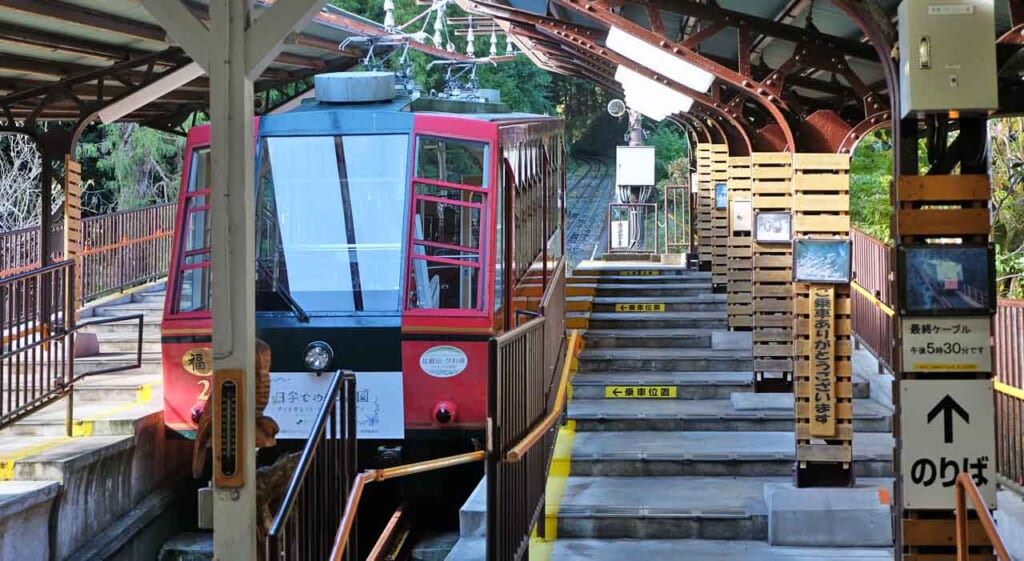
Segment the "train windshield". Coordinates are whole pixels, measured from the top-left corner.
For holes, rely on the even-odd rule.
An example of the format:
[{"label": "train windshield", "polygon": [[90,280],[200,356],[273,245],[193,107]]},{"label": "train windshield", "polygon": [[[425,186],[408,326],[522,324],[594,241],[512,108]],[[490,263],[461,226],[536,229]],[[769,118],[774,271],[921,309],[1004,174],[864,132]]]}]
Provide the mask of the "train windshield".
[{"label": "train windshield", "polygon": [[265,137],[260,142],[257,236],[257,308],[263,310],[294,310],[300,318],[307,312],[399,311],[403,242],[404,210],[407,206],[408,134],[360,135]]}]

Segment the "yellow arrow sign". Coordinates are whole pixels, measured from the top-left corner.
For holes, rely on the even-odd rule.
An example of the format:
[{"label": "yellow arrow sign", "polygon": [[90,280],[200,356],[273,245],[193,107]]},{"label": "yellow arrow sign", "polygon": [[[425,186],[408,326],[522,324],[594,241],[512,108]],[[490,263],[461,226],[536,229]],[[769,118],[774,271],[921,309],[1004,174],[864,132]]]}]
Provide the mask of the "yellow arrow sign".
[{"label": "yellow arrow sign", "polygon": [[611,399],[673,399],[677,397],[677,386],[632,385],[629,386],[605,386],[605,397]]}]

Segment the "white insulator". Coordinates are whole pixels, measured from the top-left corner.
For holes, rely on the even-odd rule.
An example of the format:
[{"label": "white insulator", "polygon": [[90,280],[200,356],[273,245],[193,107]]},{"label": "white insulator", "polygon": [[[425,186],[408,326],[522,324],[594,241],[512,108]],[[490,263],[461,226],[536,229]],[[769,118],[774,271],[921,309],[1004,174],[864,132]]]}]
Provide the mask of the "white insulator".
[{"label": "white insulator", "polygon": [[454,53],[456,50],[455,46],[453,42],[449,41],[446,48],[448,52],[450,52]]},{"label": "white insulator", "polygon": [[384,20],[384,25],[386,29],[393,29],[395,26],[395,17],[394,19],[395,6],[393,0],[384,0],[384,9],[385,13]]},{"label": "white insulator", "polygon": [[492,57],[496,56],[497,52],[497,37],[495,32],[492,27],[490,38],[490,44],[489,55]]},{"label": "white insulator", "polygon": [[442,44],[442,38],[440,29],[435,29],[432,42],[433,42],[435,46],[440,47]]},{"label": "white insulator", "polygon": [[513,56],[515,53],[513,46],[513,44],[510,38],[507,38],[505,54],[507,56]]}]

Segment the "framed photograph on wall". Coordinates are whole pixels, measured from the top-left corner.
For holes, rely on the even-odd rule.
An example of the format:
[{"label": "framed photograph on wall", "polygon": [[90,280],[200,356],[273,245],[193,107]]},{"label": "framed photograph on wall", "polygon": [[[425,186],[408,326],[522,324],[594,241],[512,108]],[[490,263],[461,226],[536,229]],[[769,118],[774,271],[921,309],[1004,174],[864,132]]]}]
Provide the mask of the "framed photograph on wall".
[{"label": "framed photograph on wall", "polygon": [[848,283],[851,277],[852,255],[850,240],[824,240],[799,238],[793,241],[793,282],[839,284]]},{"label": "framed photograph on wall", "polygon": [[748,232],[752,231],[752,202],[748,200],[735,200],[731,202],[730,219],[730,232]]},{"label": "framed photograph on wall", "polygon": [[791,213],[787,212],[758,212],[755,216],[755,239],[757,243],[764,244],[791,244],[791,224],[792,220]]},{"label": "framed photograph on wall", "polygon": [[715,183],[715,209],[724,210],[728,208],[728,191],[726,183]]},{"label": "framed photograph on wall", "polygon": [[915,244],[900,246],[898,255],[900,262],[900,310],[902,315],[978,315],[995,313],[996,293],[994,263],[994,247],[989,244]]}]

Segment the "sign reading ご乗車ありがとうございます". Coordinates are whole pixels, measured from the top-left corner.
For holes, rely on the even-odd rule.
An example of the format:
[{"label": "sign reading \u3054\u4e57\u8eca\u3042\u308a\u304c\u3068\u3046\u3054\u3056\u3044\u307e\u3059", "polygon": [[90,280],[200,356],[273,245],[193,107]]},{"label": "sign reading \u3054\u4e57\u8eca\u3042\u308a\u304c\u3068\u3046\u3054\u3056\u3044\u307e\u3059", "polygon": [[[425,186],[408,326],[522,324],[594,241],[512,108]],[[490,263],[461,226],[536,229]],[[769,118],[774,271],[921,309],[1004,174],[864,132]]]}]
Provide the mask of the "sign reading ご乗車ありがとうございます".
[{"label": "sign reading \u3054\u4e57\u8eca\u3042\u308a\u304c\u3068\u3046\u3054\u3056\u3044\u307e\u3059", "polygon": [[954,486],[956,477],[962,472],[969,472],[988,506],[995,507],[995,438],[993,400],[993,384],[991,380],[905,380],[900,382],[901,402],[900,422],[902,447],[900,452],[902,493],[904,508],[949,510],[954,508]]},{"label": "sign reading \u3054\u4e57\u8eca\u3042\u308a\u304c\u3068\u3046\u3054\u3056\u3044\u307e\u3059", "polygon": [[902,364],[905,372],[980,372],[987,373],[992,371],[992,363],[990,339],[991,333],[991,325],[989,316],[978,316],[974,317],[906,317],[902,319]]},{"label": "sign reading \u3054\u4e57\u8eca\u3042\u308a\u304c\u3068\u3046\u3054\u3056\u3044\u307e\u3059", "polygon": [[810,434],[816,437],[824,437],[835,436],[836,431],[835,358],[834,310],[835,296],[834,285],[812,285],[810,303],[810,360],[812,372]]},{"label": "sign reading \u3054\u4e57\u8eca\u3042\u308a\u304c\u3068\u3046\u3054\u3056\u3044\u307e\u3059", "polygon": [[[280,427],[277,439],[306,439],[326,398],[333,375],[304,372],[272,372],[270,400],[264,414],[274,419]],[[358,372],[356,376],[356,411],[357,437],[361,439],[404,439],[404,402],[402,372]]]}]

